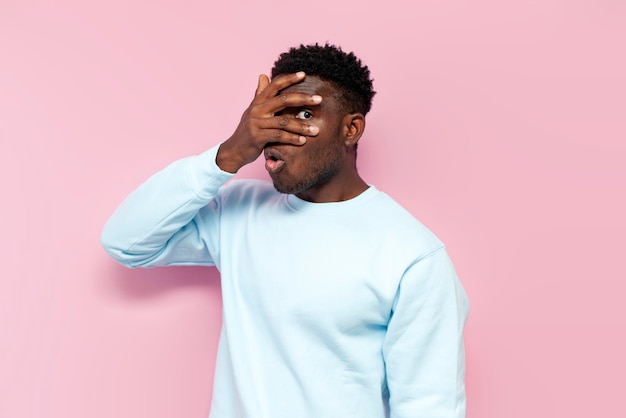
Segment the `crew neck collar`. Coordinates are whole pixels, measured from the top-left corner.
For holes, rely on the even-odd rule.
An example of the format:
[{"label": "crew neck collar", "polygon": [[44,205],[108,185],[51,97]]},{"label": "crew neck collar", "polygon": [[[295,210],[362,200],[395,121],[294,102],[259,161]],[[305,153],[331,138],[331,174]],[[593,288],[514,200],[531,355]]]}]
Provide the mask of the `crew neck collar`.
[{"label": "crew neck collar", "polygon": [[376,196],[379,192],[373,185],[368,185],[367,189],[355,197],[345,201],[321,203],[310,202],[302,199],[293,194],[290,194],[286,196],[287,205],[292,209],[297,211],[311,213],[319,214],[349,210],[357,207],[363,204],[367,201]]}]

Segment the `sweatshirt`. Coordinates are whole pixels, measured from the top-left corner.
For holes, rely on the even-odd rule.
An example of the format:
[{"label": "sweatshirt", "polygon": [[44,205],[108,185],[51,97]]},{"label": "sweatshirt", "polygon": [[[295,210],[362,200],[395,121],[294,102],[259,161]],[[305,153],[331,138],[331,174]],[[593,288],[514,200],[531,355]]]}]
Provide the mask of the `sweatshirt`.
[{"label": "sweatshirt", "polygon": [[399,204],[372,185],[357,197],[343,202],[313,203],[275,191],[270,182],[258,180],[232,180],[233,174],[222,171],[215,162],[219,145],[199,155],[178,160],[156,174],[128,196],[106,224],[101,239],[104,248],[116,260],[129,267],[184,265],[217,266],[222,277],[223,321],[218,350],[210,418],[465,418],[464,354],[462,334],[468,311],[468,300],[443,243]]}]

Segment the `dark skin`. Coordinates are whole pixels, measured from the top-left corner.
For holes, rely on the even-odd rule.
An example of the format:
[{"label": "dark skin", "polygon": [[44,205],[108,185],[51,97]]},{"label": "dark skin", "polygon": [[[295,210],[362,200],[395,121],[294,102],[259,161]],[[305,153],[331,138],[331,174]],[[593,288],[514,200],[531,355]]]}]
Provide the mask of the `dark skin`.
[{"label": "dark skin", "polygon": [[358,174],[356,167],[356,145],[365,127],[365,119],[361,113],[350,113],[345,111],[336,97],[337,92],[332,84],[314,76],[306,76],[302,73],[279,75],[270,82],[267,76],[261,74],[254,99],[244,113],[238,126],[232,136],[221,145],[215,161],[222,170],[234,173],[245,165],[254,161],[263,153],[266,159],[266,167],[277,190],[283,193],[291,193],[307,201],[319,203],[345,201],[358,195],[369,187]]}]

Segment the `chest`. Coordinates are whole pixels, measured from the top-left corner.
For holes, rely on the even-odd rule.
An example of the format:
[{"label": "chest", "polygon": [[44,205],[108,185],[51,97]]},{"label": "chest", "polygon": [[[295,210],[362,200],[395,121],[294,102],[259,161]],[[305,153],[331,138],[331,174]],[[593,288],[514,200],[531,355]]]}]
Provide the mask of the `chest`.
[{"label": "chest", "polygon": [[336,328],[345,332],[357,332],[361,329],[382,326],[387,323],[399,281],[398,267],[388,243],[365,225],[355,223],[343,218],[309,218],[296,215],[270,218],[251,218],[228,227],[221,232],[229,234],[228,247],[222,250],[222,285],[225,298],[232,298],[251,314],[265,316],[268,321],[279,321],[283,318],[295,319],[304,326]]}]

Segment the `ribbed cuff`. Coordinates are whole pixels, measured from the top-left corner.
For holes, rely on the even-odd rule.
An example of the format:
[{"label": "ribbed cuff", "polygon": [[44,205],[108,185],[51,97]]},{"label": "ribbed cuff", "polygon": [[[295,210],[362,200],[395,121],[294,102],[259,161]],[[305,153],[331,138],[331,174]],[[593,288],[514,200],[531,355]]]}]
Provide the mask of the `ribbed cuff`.
[{"label": "ribbed cuff", "polygon": [[232,178],[235,174],[224,171],[220,169],[216,162],[217,153],[221,143],[198,155],[187,158],[186,171],[187,179],[190,185],[197,195],[202,198],[211,198],[215,196],[219,188],[225,183]]}]

